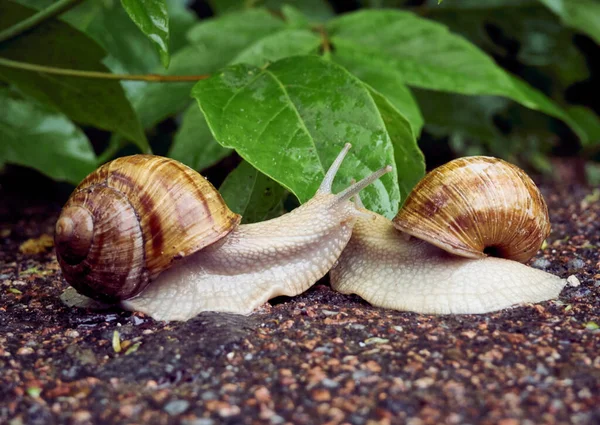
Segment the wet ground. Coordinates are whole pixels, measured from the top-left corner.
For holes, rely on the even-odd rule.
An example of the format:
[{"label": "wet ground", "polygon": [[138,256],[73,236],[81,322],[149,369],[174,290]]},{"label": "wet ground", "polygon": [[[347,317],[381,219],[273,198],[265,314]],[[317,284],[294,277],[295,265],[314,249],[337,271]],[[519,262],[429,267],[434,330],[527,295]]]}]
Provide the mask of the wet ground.
[{"label": "wet ground", "polygon": [[186,323],[161,323],[139,314],[113,310],[99,312],[67,308],[58,298],[65,288],[50,242],[41,235],[51,235],[59,206],[24,201],[16,214],[7,201],[0,208],[0,310],[0,424],[85,424],[89,423],[209,425],[216,424],[492,424],[600,424],[600,191],[578,186],[559,189],[547,186],[541,188],[549,205],[553,229],[546,248],[529,263],[565,278],[575,274],[580,286],[567,286],[557,300],[481,315],[435,316],[375,309],[357,297],[335,294],[324,280],[296,299],[277,299],[248,318],[207,312]]}]

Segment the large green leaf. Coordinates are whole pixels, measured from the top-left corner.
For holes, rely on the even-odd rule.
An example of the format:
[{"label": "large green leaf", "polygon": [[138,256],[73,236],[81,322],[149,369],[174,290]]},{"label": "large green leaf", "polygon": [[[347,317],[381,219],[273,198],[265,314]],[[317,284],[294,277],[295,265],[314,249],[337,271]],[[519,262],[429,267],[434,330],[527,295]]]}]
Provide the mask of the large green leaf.
[{"label": "large green leaf", "polygon": [[394,156],[398,177],[398,181],[401,198],[400,206],[401,206],[413,188],[425,174],[425,159],[423,154],[417,144],[410,122],[396,109],[394,104],[375,90],[371,89],[370,93],[376,104],[394,148]]},{"label": "large green leaf", "polygon": [[305,54],[317,53],[322,39],[310,31],[305,29],[284,29],[275,33],[268,35],[252,44],[240,52],[236,57],[231,60],[230,64],[243,63],[259,66],[290,56]]},{"label": "large green leaf", "polygon": [[34,168],[39,171],[56,180],[77,184],[90,172],[97,166],[95,153],[85,134],[61,113],[53,110],[31,99],[24,98],[17,93],[5,87],[0,87],[0,102],[2,109],[0,116],[0,163],[6,162]]},{"label": "large green leaf", "polygon": [[541,93],[505,71],[480,49],[462,37],[452,33],[444,26],[406,11],[384,10],[364,10],[344,15],[331,21],[327,26],[335,50],[333,56],[334,60],[356,60],[369,61],[373,67],[391,67],[397,70],[407,85],[422,88],[467,94],[482,94],[503,96],[514,100],[529,108],[538,110],[563,120],[571,126],[583,140],[586,136],[574,120],[563,110]]},{"label": "large green leaf", "polygon": [[[244,50],[257,41],[283,28],[285,24],[264,10],[249,10],[242,12],[238,12],[200,22],[189,31],[189,39],[193,44],[182,49],[172,56],[167,75],[197,75],[210,74],[227,64]],[[190,93],[194,83],[156,84],[148,85],[137,94],[134,104],[136,109],[145,128],[150,127],[170,115],[182,111],[191,102]]]},{"label": "large green leaf", "polygon": [[579,105],[574,105],[568,108],[569,114],[578,122],[588,135],[588,142],[583,146],[600,146],[600,119],[594,111],[586,107]]},{"label": "large green leaf", "polygon": [[[543,86],[545,92],[553,98],[560,98],[568,86],[575,82],[588,78],[589,72],[584,56],[574,43],[573,31],[562,24],[559,18],[536,0],[522,1],[514,4],[505,0],[500,2],[489,1],[472,4],[468,2],[448,2],[440,6],[433,4],[427,9],[426,16],[447,26],[452,32],[462,35],[481,48],[499,58],[510,61],[516,58],[521,64],[539,71],[534,76],[531,68],[520,69],[520,75],[528,75],[529,81],[535,81],[538,87]],[[506,48],[508,43],[519,49]]]},{"label": "large green leaf", "polygon": [[204,117],[202,113],[196,104],[191,104],[183,115],[183,119],[167,155],[199,171],[213,165],[230,154],[232,149],[224,147],[217,142],[212,135]]},{"label": "large green leaf", "polygon": [[[154,72],[164,72],[152,41],[147,38],[130,18],[120,2],[114,1],[93,1],[83,3],[61,15],[60,19],[84,32],[104,48],[108,54],[102,62],[114,72],[138,74]],[[186,7],[188,0],[166,0],[169,22],[169,50],[171,54],[177,51],[189,42],[186,37],[187,31],[197,20],[193,12]],[[16,0],[20,3],[25,4],[37,9],[43,9],[56,0]],[[143,82],[122,81],[127,89],[148,84]]]},{"label": "large green leaf", "polygon": [[[118,81],[91,79],[53,75],[16,69],[0,66],[0,79],[14,84],[26,93],[44,103],[52,106],[65,114],[74,121],[117,133],[134,142],[144,152],[148,150],[148,144],[144,133],[135,113]],[[20,36],[0,44],[0,57],[7,59],[40,65],[89,71],[110,72],[101,62],[105,54],[92,39],[67,24],[57,20],[50,20]],[[0,30],[8,27],[32,15],[36,11],[8,0],[0,3]]]},{"label": "large green leaf", "polygon": [[162,63],[165,68],[168,68],[170,58],[169,55],[169,20],[167,6],[165,0],[121,0],[121,3],[132,20],[140,29],[152,42],[159,54]]},{"label": "large green leaf", "polygon": [[496,156],[525,167],[535,166],[540,171],[540,166],[545,159],[544,155],[549,152],[556,140],[556,122],[552,117],[524,107],[505,98],[497,96],[474,95],[463,95],[415,88],[414,92],[425,118],[427,132],[435,137],[448,137],[448,142],[455,154],[460,156],[479,155],[489,155]]},{"label": "large green leaf", "polygon": [[313,21],[318,22],[323,22],[330,18],[334,15],[334,11],[329,3],[325,0],[234,0],[209,0],[209,4],[216,14],[225,14],[258,6],[267,8],[278,12],[283,11],[286,5],[292,6],[302,12]]},{"label": "large green leaf", "polygon": [[242,161],[235,170],[230,173],[220,187],[219,190],[229,208],[242,216],[242,223],[250,223],[263,221],[283,214],[283,202],[286,192],[284,188],[275,181],[260,172],[246,161]]},{"label": "large green leaf", "polygon": [[600,3],[596,0],[538,0],[555,13],[569,26],[589,35],[593,39],[600,44]]},{"label": "large green leaf", "polygon": [[[352,178],[359,179],[388,164],[394,164],[394,152],[391,138],[377,106],[366,86],[342,67],[315,56],[302,56],[283,59],[263,68],[241,64],[229,66],[209,79],[197,83],[192,92],[198,102],[217,141],[227,147],[235,148],[240,155],[260,171],[275,180],[294,193],[300,202],[305,202],[314,195],[327,169],[347,141],[354,145],[343,164],[334,183],[334,193],[348,186]],[[363,191],[367,208],[391,217],[398,209],[399,193],[396,171],[387,174]],[[414,141],[409,130],[407,136]]]},{"label": "large green leaf", "polygon": [[494,123],[494,116],[507,108],[510,100],[496,96],[471,96],[428,90],[416,89],[415,93],[426,121],[426,129],[435,136],[456,135],[481,142],[493,144],[497,142],[504,143],[504,137]]},{"label": "large green leaf", "polygon": [[[188,158],[197,170],[212,164],[228,154],[231,150],[223,147],[216,142],[209,131],[204,118],[196,103],[188,107],[181,126],[178,130],[172,148],[172,154],[182,159]],[[244,50],[230,62],[235,63],[246,63],[260,66],[266,63],[298,52],[305,53],[315,51],[321,40],[309,31],[296,29],[289,29],[276,32],[261,39]]]},{"label": "large green leaf", "polygon": [[334,56],[334,60],[341,65],[345,67],[364,82],[384,95],[394,106],[409,122],[415,137],[419,137],[423,124],[423,118],[418,105],[410,90],[404,83],[399,72],[391,67],[373,67],[370,63],[365,61],[358,57],[351,58],[339,56]]}]

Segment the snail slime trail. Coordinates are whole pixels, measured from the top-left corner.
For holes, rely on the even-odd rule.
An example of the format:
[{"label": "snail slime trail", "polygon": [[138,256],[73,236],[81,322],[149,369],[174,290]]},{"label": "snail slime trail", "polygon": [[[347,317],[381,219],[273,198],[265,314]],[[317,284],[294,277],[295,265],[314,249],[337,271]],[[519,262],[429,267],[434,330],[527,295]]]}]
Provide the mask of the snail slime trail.
[{"label": "snail slime trail", "polygon": [[[277,218],[258,223],[240,225],[240,216],[230,211],[217,190],[201,175],[175,160],[149,155],[136,155],[120,158],[102,166],[83,181],[65,207],[80,206],[91,213],[95,229],[103,229],[100,233],[94,231],[87,257],[71,265],[61,253],[76,250],[64,242],[57,255],[66,280],[81,294],[96,300],[119,303],[124,309],[143,312],[157,320],[188,320],[203,311],[215,311],[248,314],[270,299],[281,295],[294,296],[303,292],[326,274],[337,260],[349,240],[356,220],[365,213],[349,200],[361,190],[392,170],[391,166],[386,166],[337,194],[331,194],[333,180],[351,146],[347,143],[330,167],[314,197],[294,210]],[[97,193],[103,193],[103,204],[117,198],[120,202],[108,212],[103,208],[94,207]],[[66,239],[57,224],[57,238]],[[162,208],[167,208],[167,215],[162,216]],[[130,246],[125,246],[124,240],[131,240]],[[176,235],[169,235],[174,228]]]},{"label": "snail slime trail", "polygon": [[[437,314],[468,314],[485,313],[523,304],[541,302],[556,298],[566,284],[566,280],[524,264],[535,255],[550,232],[550,223],[546,203],[532,180],[518,167],[497,158],[477,156],[456,159],[431,171],[416,185],[393,221],[365,209],[357,198],[357,205],[371,218],[360,218],[355,225],[351,239],[330,274],[332,288],[341,293],[358,295],[373,305],[398,310]],[[503,258],[491,257],[490,252]]]}]

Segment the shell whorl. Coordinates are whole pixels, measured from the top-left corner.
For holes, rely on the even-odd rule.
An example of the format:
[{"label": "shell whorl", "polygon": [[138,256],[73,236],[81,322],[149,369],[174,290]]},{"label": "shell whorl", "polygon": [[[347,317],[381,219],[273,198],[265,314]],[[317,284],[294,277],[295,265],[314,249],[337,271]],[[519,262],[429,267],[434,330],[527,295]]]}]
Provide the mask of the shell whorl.
[{"label": "shell whorl", "polygon": [[433,244],[454,254],[472,258],[479,258],[492,255],[525,263],[537,252],[550,232],[550,223],[547,206],[538,188],[529,176],[518,167],[498,158],[483,156],[472,156],[453,160],[431,171],[416,185],[393,221],[395,228]]},{"label": "shell whorl", "polygon": [[241,217],[229,210],[219,193],[203,176],[181,163],[165,157],[139,154],[118,158],[101,166],[82,181],[66,203],[56,224],[55,235],[56,254],[65,279],[79,292],[92,298],[103,300],[122,300],[136,295],[163,271],[170,267],[174,260],[185,257],[222,238],[238,225]]}]

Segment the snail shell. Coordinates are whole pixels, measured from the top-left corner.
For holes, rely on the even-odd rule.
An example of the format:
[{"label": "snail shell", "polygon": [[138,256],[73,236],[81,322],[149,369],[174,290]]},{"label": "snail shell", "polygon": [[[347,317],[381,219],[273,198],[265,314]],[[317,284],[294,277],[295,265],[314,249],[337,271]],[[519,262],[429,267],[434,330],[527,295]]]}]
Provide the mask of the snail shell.
[{"label": "snail shell", "polygon": [[393,221],[394,226],[399,230],[426,241],[447,251],[464,257],[479,258],[491,255],[524,263],[534,256],[550,232],[550,223],[547,206],[540,191],[530,177],[518,167],[498,158],[483,156],[473,156],[455,159],[429,172],[414,188]]},{"label": "snail shell", "polygon": [[106,301],[127,299],[139,293],[163,271],[170,267],[174,260],[185,257],[222,238],[237,226],[241,217],[230,210],[212,184],[197,172],[181,163],[165,157],[139,154],[118,158],[103,165],[86,177],[76,188],[64,206],[55,226],[56,255],[67,282],[82,294],[95,299]]}]

